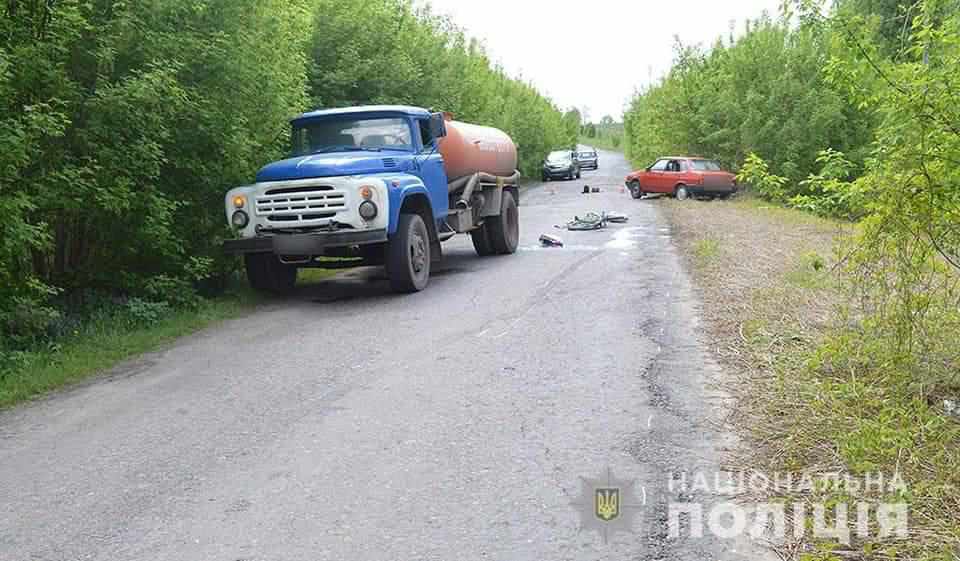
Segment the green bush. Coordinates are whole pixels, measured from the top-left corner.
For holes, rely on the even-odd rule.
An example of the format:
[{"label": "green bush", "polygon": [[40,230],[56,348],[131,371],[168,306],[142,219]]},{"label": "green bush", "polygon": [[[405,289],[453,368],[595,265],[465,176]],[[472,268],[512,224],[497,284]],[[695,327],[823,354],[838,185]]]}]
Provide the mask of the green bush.
[{"label": "green bush", "polygon": [[132,298],[126,302],[124,311],[129,323],[133,326],[147,326],[156,323],[171,313],[171,306],[165,302],[152,302],[136,298]]},{"label": "green bush", "polygon": [[737,182],[751,187],[764,198],[774,201],[783,202],[786,196],[786,186],[788,182],[787,178],[776,175],[770,172],[767,162],[752,152],[747,157],[737,176]]}]

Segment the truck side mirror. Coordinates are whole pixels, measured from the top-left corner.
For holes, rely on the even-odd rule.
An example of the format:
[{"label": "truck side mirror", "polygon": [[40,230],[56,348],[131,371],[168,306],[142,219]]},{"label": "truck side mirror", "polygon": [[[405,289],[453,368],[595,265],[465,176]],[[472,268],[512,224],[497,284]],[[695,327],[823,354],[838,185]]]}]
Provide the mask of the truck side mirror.
[{"label": "truck side mirror", "polygon": [[432,113],[429,122],[430,133],[433,138],[437,139],[445,137],[447,135],[445,115],[442,113]]}]

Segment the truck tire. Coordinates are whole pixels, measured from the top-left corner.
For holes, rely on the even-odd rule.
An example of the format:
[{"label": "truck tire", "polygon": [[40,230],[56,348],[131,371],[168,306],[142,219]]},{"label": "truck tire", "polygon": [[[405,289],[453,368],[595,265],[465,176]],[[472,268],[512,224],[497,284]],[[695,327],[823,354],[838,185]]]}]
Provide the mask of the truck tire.
[{"label": "truck tire", "polygon": [[471,231],[471,237],[476,253],[482,257],[493,255],[495,252],[492,245],[487,228],[485,223],[484,225]]},{"label": "truck tire", "polygon": [[255,291],[279,294],[289,294],[295,286],[298,270],[296,266],[288,265],[281,262],[275,255],[267,253],[245,254],[245,265],[248,282]]},{"label": "truck tire", "polygon": [[396,234],[389,239],[387,253],[387,271],[391,287],[395,292],[406,293],[418,292],[426,288],[429,281],[431,261],[431,241],[427,227],[420,214],[409,214],[405,213],[400,215],[399,222]]},{"label": "truck tire", "polygon": [[483,227],[488,233],[488,237],[495,253],[503,255],[516,253],[519,241],[519,211],[513,192],[504,190],[502,196],[501,211],[498,216],[488,218]]}]

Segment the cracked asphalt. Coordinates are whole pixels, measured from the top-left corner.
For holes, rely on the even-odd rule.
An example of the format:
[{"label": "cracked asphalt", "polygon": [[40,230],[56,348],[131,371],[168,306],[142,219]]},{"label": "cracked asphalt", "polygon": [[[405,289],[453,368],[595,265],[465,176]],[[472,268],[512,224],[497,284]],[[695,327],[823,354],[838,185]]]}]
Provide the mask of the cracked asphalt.
[{"label": "cracked asphalt", "polygon": [[[698,333],[698,303],[655,200],[633,200],[619,189],[628,166],[621,155],[602,151],[599,172],[585,172],[581,181],[531,182],[521,197],[521,250],[514,256],[478,259],[465,235],[444,245],[445,259],[424,293],[393,296],[376,270],[354,271],[298,290],[297,294],[128,363],[94,381],[0,414],[0,560],[500,560],[750,560],[771,558],[764,548],[743,539],[669,537],[666,505],[679,500],[713,504],[722,498],[666,485],[677,473],[716,473],[730,436],[717,427],[724,396],[710,389],[721,376]],[[576,502],[583,478],[598,478],[609,470],[619,479],[635,480],[635,495],[646,500],[633,514],[630,532],[611,533],[606,543],[598,532],[581,528]],[[594,232],[566,232],[553,228],[577,214],[606,210],[624,212],[630,222]],[[536,240],[544,232],[562,237],[565,248],[541,248]],[[601,187],[602,193],[581,195],[584,184]]]}]

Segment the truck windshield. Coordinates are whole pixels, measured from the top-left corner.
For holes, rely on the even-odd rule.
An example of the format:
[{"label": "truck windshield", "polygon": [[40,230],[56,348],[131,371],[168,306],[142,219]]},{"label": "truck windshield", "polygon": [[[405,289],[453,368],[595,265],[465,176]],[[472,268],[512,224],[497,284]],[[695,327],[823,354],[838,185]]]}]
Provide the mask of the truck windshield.
[{"label": "truck windshield", "polygon": [[293,151],[295,156],[323,153],[358,150],[380,151],[385,150],[397,150],[408,151],[412,149],[411,134],[407,121],[401,118],[381,118],[361,119],[351,117],[339,119],[326,119],[295,124],[293,130]]}]

